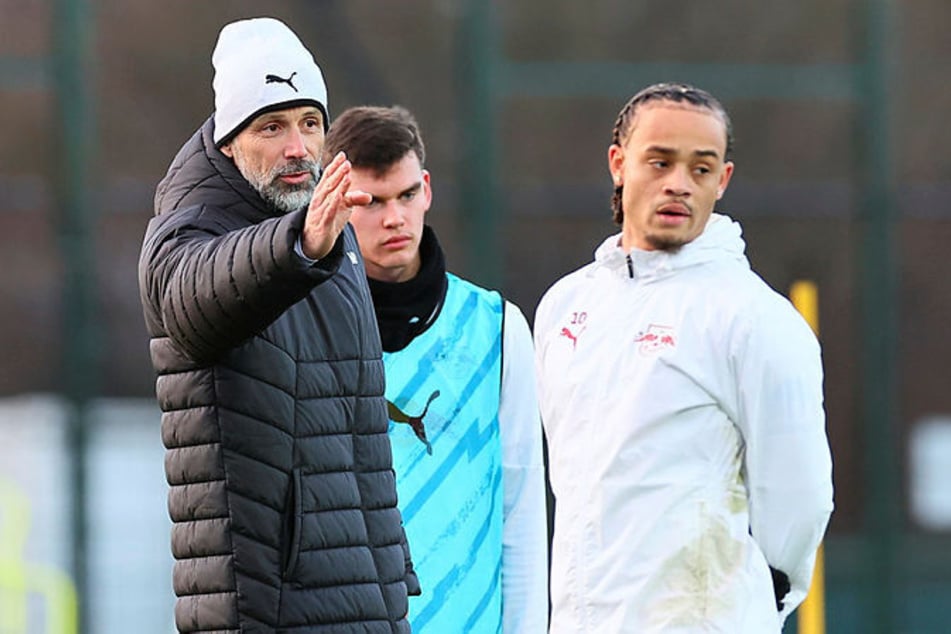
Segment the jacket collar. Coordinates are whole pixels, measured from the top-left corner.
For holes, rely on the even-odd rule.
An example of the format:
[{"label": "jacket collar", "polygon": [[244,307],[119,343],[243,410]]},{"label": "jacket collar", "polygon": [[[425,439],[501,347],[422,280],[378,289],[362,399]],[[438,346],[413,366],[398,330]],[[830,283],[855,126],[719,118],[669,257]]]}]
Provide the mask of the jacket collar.
[{"label": "jacket collar", "polygon": [[367,278],[380,331],[383,350],[387,352],[395,352],[403,349],[415,338],[427,330],[437,318],[444,303],[448,286],[444,254],[433,230],[427,224],[423,229],[420,245],[421,267],[416,276],[404,282],[392,283]]},{"label": "jacket collar", "polygon": [[[675,251],[649,251],[634,248],[628,255],[621,247],[621,233],[614,234],[602,242],[595,252],[595,270],[603,268],[625,277],[632,277],[631,268],[635,277],[645,279],[665,276],[682,269],[717,260],[733,260],[746,261],[745,252],[745,245],[740,224],[725,215],[713,213],[702,233],[694,240]],[[630,268],[627,262],[630,255]]]},{"label": "jacket collar", "polygon": [[213,138],[213,121],[210,116],[205,122],[180,149],[156,191],[155,206],[156,214],[166,213],[185,206],[206,204],[211,200],[218,207],[232,208],[256,222],[264,219],[282,214],[269,206],[238,170],[233,160],[225,155],[215,146]]}]

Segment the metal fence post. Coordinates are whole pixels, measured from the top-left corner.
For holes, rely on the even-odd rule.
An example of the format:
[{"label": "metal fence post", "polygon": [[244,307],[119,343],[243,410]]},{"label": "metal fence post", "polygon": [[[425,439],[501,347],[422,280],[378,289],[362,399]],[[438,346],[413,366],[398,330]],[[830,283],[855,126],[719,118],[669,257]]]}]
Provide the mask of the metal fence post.
[{"label": "metal fence post", "polygon": [[62,341],[62,390],[69,403],[68,438],[70,460],[73,575],[79,599],[80,632],[88,632],[87,497],[86,450],[89,404],[97,389],[97,372],[98,342],[95,336],[95,268],[93,240],[94,225],[91,198],[91,176],[95,162],[93,112],[94,80],[92,74],[92,23],[88,6],[84,0],[57,0],[54,6],[53,66],[55,114],[54,127],[61,142],[55,154],[55,194],[59,243],[63,264],[61,325]]},{"label": "metal fence post", "polygon": [[896,553],[900,531],[896,430],[898,419],[895,370],[897,343],[897,274],[899,258],[896,252],[895,230],[896,216],[889,119],[890,89],[890,33],[894,25],[890,0],[868,0],[865,4],[864,34],[860,39],[864,63],[859,65],[860,116],[856,136],[861,177],[858,185],[863,197],[860,204],[857,250],[862,321],[860,345],[863,390],[861,417],[866,443],[864,472],[867,483],[865,505],[867,539],[866,566],[867,631],[888,634],[899,631],[895,613],[896,595],[900,588],[896,578]]},{"label": "metal fence post", "polygon": [[477,283],[490,287],[500,287],[502,282],[502,261],[503,251],[498,230],[498,219],[500,215],[496,163],[496,124],[497,104],[494,85],[497,66],[497,49],[494,16],[494,3],[490,0],[464,0],[459,25],[459,47],[455,62],[459,65],[457,93],[460,97],[460,145],[462,157],[459,164],[460,204],[463,219],[462,228],[466,236],[468,265]]}]

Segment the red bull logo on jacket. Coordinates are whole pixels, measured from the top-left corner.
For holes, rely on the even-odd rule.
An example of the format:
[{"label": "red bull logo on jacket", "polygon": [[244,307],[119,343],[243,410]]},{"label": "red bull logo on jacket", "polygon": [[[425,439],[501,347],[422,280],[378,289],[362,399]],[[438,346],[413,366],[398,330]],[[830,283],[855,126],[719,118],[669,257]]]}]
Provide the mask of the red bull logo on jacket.
[{"label": "red bull logo on jacket", "polygon": [[634,343],[638,344],[638,352],[643,355],[650,355],[657,354],[666,349],[674,349],[676,346],[676,336],[673,328],[669,326],[650,324],[648,328],[637,333],[634,339]]}]

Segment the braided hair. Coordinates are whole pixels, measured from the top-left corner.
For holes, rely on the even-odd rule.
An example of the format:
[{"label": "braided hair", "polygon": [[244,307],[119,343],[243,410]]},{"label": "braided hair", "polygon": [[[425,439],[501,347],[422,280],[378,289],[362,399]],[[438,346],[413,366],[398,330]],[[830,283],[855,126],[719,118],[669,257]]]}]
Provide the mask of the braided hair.
[{"label": "braided hair", "polygon": [[[683,83],[658,83],[643,89],[633,96],[620,111],[613,128],[611,145],[621,146],[631,129],[638,107],[648,102],[669,101],[680,103],[688,103],[694,106],[707,109],[721,117],[725,125],[727,140],[725,159],[730,156],[733,148],[733,137],[732,124],[728,114],[722,104],[709,93],[701,89]],[[618,185],[614,189],[611,203],[614,223],[623,225],[623,215],[622,199],[623,185]]]}]

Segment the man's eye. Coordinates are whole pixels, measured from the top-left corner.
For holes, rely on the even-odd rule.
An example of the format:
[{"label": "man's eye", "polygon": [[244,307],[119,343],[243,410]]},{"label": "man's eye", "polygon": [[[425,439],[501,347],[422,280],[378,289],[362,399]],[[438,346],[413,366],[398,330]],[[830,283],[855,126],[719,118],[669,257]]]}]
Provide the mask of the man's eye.
[{"label": "man's eye", "polygon": [[401,199],[405,201],[410,201],[414,199],[417,193],[416,191],[412,191],[410,192],[406,192],[401,195]]}]

